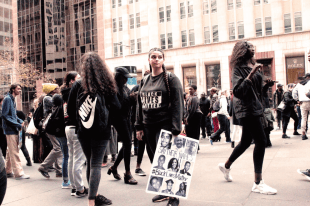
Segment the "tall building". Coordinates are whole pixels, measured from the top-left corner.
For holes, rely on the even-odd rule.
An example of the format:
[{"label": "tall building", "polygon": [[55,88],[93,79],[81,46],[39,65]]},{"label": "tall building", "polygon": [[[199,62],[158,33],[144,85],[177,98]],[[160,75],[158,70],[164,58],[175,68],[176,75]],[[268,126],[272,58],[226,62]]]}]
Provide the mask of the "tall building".
[{"label": "tall building", "polygon": [[[152,1],[140,0],[104,0],[104,17],[105,27],[104,31],[105,57],[111,68],[125,64],[137,67],[140,78],[143,71],[149,68],[148,61],[148,51],[154,47],[159,47],[165,50],[165,66],[180,78],[186,92],[190,84],[197,84],[199,92],[205,92],[212,87],[231,89],[231,69],[229,63],[233,48],[236,42],[242,39],[246,39],[254,44],[256,49],[256,58],[258,62],[263,64],[263,72],[266,76],[285,84],[298,82],[305,74],[305,72],[310,72],[310,65],[306,58],[310,47],[310,0],[304,0],[179,0],[156,0]],[[121,59],[124,54],[125,60]]]}]

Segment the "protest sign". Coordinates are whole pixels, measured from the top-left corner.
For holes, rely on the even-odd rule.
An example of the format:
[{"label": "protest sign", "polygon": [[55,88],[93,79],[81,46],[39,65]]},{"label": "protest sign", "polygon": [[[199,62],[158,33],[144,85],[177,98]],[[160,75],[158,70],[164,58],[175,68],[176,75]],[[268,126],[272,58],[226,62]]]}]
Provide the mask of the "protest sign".
[{"label": "protest sign", "polygon": [[147,193],[151,193],[161,195],[187,199],[191,182],[199,141],[191,138],[182,136],[180,135],[176,137],[172,138],[171,132],[165,130],[161,130],[150,174],[146,190]]}]

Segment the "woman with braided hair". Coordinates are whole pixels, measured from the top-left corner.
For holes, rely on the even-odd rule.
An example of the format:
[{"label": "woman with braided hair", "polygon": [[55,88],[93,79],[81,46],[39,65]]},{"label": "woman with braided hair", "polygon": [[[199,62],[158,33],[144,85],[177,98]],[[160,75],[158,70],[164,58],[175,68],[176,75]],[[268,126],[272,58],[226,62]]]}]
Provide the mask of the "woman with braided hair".
[{"label": "woman with braided hair", "polygon": [[[165,60],[163,51],[158,48],[154,48],[149,51],[148,58],[151,73],[143,78],[140,84],[138,95],[138,105],[136,113],[136,121],[135,126],[137,133],[137,139],[142,140],[142,136],[144,136],[150,149],[154,156],[161,129],[171,131],[173,136],[175,137],[180,134],[182,128],[183,106],[184,107],[182,86],[180,81],[176,75],[167,72],[164,63]],[[159,195],[154,197],[152,201],[155,202],[160,202],[169,199],[168,206],[175,206],[179,205],[179,199]]]},{"label": "woman with braided hair", "polygon": [[233,108],[236,118],[240,120],[242,127],[242,135],[240,143],[235,148],[226,163],[220,163],[219,168],[224,174],[225,179],[229,182],[231,182],[232,178],[230,174],[230,165],[251,145],[252,139],[254,139],[255,145],[253,155],[255,175],[254,184],[251,191],[263,194],[276,194],[277,190],[266,185],[262,178],[262,169],[265,151],[266,138],[262,122],[264,109],[262,102],[263,98],[263,90],[270,85],[272,82],[269,78],[263,88],[263,75],[259,70],[262,66],[256,63],[254,59],[255,50],[253,45],[244,40],[236,43],[233,50],[230,64],[233,69],[232,76],[234,100],[233,101]]}]

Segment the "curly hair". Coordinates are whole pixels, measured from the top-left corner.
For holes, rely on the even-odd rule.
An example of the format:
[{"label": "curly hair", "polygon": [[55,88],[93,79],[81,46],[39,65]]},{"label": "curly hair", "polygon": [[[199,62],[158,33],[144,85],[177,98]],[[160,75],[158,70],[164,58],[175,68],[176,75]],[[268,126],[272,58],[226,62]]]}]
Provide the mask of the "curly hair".
[{"label": "curly hair", "polygon": [[247,63],[248,59],[253,65],[255,64],[255,60],[251,55],[249,50],[250,46],[248,42],[245,40],[241,40],[236,43],[233,49],[232,55],[231,57],[230,64],[231,68],[235,68],[235,66],[240,66]]},{"label": "curly hair", "polygon": [[69,71],[71,72],[67,72],[64,78],[64,82],[62,86],[61,85],[61,89],[64,88],[69,88],[71,85],[70,86],[71,80],[75,80],[75,79],[78,74],[76,71]]},{"label": "curly hair", "polygon": [[82,86],[84,90],[84,93],[98,93],[103,95],[106,94],[114,94],[117,92],[116,85],[115,81],[109,69],[104,60],[102,60],[98,54],[94,52],[89,52],[84,54],[81,58],[81,64],[80,68],[82,80]]}]

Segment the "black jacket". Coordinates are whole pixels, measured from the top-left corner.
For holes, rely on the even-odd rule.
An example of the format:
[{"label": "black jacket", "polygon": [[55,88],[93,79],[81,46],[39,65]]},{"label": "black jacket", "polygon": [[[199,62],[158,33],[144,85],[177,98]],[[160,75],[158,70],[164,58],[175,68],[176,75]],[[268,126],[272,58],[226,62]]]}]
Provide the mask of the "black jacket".
[{"label": "black jacket", "polygon": [[205,99],[200,98],[199,107],[200,105],[201,112],[202,110],[203,115],[208,115],[208,114],[210,111],[210,101],[206,96]]},{"label": "black jacket", "polygon": [[295,104],[297,104],[297,101],[293,99],[292,94],[292,92],[290,91],[286,91],[285,93],[284,91],[283,99],[284,103],[286,106],[286,107],[282,113],[283,116],[290,117],[291,113],[291,112],[295,112],[294,109]]},{"label": "black jacket", "polygon": [[274,94],[273,97],[273,108],[277,108],[279,104],[280,104],[283,99],[283,95],[284,93],[283,89],[282,91],[280,91],[277,89]]},{"label": "black jacket", "polygon": [[64,88],[61,90],[63,101],[63,107],[64,111],[65,125],[68,126],[75,126],[74,122],[69,117],[67,111],[67,105],[71,88]]}]

